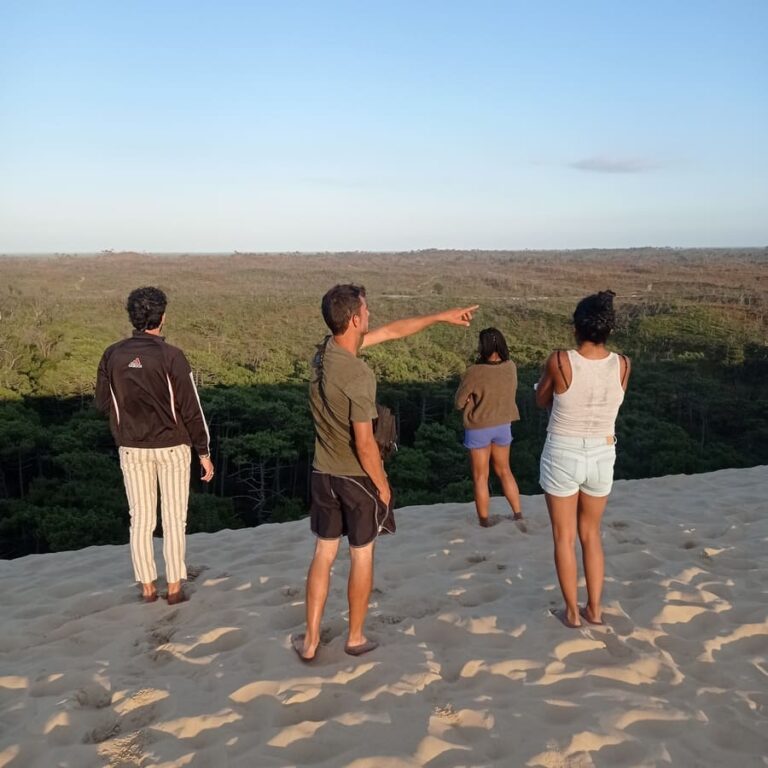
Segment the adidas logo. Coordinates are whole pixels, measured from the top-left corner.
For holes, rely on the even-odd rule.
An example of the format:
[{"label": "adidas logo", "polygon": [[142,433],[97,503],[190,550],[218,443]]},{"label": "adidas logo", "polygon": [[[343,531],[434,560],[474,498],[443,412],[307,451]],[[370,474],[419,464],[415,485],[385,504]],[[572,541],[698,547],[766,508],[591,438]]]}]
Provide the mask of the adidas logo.
[{"label": "adidas logo", "polygon": [[136,357],[135,359],[131,361],[128,365],[128,367],[133,368],[143,368],[141,361],[139,357]]}]

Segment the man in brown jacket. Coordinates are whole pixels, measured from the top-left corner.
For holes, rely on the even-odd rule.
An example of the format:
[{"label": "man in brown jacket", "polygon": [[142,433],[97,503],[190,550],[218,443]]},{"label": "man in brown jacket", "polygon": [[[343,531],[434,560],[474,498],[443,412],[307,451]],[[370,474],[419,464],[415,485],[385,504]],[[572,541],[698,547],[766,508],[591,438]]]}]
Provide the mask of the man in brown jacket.
[{"label": "man in brown jacket", "polygon": [[181,588],[182,579],[186,578],[185,553],[185,535],[190,475],[191,447],[198,454],[204,482],[210,481],[215,473],[210,456],[208,429],[190,366],[181,350],[167,343],[160,334],[164,325],[167,300],[164,292],[152,286],[131,291],[126,306],[134,330],[132,336],[109,346],[99,362],[96,386],[96,406],[109,417],[111,430],[118,447],[130,512],[130,548],[136,581],[141,582],[144,602],[155,602],[158,598],[155,583],[157,576],[153,550],[153,532],[156,526],[158,483],[160,488],[163,531],[163,549],[168,587],[167,601],[172,605],[187,599]]}]

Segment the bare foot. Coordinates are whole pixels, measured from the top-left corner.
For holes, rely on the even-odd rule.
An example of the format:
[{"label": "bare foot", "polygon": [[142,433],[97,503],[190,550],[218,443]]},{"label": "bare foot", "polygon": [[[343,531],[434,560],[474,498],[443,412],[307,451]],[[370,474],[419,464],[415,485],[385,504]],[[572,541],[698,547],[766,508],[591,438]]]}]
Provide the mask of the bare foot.
[{"label": "bare foot", "polygon": [[597,625],[603,625],[604,623],[601,617],[601,612],[592,612],[588,605],[583,607],[580,611],[580,615],[590,624]]},{"label": "bare foot", "polygon": [[310,662],[314,660],[316,656],[319,641],[313,644],[308,642],[305,634],[296,634],[291,637],[291,643],[293,648],[302,661],[306,662]]}]

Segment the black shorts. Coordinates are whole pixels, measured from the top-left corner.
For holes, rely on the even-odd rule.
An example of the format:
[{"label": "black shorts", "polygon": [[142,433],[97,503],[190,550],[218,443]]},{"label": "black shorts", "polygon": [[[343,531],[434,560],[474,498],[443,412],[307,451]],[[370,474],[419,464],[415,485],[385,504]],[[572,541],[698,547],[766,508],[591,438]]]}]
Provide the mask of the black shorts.
[{"label": "black shorts", "polygon": [[377,488],[368,476],[337,476],[313,470],[311,485],[311,499],[310,516],[312,532],[321,539],[334,540],[346,535],[351,547],[363,547],[374,541],[378,534],[384,532],[381,525],[386,524],[389,511],[380,499]]}]

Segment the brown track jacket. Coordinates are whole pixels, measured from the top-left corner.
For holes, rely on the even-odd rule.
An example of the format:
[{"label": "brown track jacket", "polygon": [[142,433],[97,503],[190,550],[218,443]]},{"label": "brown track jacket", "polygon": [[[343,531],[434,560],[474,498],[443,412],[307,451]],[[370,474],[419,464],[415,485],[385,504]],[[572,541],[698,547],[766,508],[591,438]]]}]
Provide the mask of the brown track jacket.
[{"label": "brown track jacket", "polygon": [[135,330],[132,337],[115,343],[106,349],[99,364],[96,385],[96,407],[110,417],[110,428],[118,446],[137,448],[161,448],[184,444],[193,446],[199,455],[209,454],[209,433],[189,363],[181,350],[165,342],[163,337]]}]

